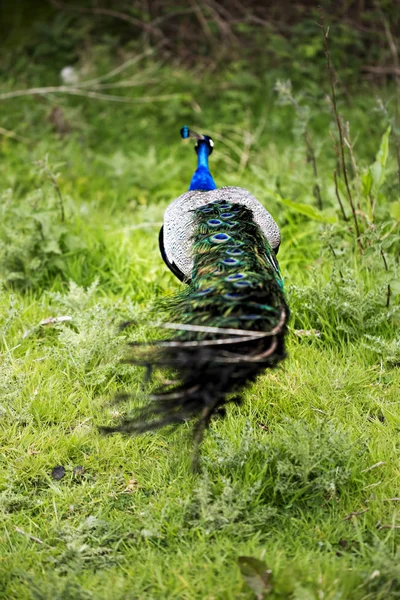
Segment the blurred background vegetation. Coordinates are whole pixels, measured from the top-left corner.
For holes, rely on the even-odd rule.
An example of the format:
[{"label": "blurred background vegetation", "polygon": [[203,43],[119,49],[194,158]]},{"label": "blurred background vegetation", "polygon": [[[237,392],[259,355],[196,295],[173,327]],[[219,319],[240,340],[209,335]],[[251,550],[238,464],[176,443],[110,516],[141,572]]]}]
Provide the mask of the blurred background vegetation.
[{"label": "blurred background vegetation", "polygon": [[208,0],[200,2],[196,0],[172,3],[165,0],[116,0],[65,2],[58,0],[18,0],[2,4],[1,17],[3,32],[3,48],[9,51],[9,57],[15,68],[19,59],[21,69],[24,59],[57,71],[67,64],[77,63],[90,48],[97,45],[105,46],[122,56],[124,52],[162,44],[157,56],[167,59],[173,65],[198,66],[201,61],[206,68],[217,68],[235,61],[248,61],[248,67],[256,72],[268,66],[268,70],[286,68],[292,74],[297,72],[300,82],[302,74],[309,73],[311,59],[317,76],[324,68],[321,35],[315,25],[320,21],[321,10],[335,31],[331,49],[333,60],[341,64],[341,77],[357,83],[360,78],[391,79],[399,75],[390,36],[394,38],[399,34],[400,20],[398,3],[390,0],[347,0],[339,3],[323,0],[318,5],[311,0],[295,2],[272,0],[265,2],[254,0],[232,2]]}]

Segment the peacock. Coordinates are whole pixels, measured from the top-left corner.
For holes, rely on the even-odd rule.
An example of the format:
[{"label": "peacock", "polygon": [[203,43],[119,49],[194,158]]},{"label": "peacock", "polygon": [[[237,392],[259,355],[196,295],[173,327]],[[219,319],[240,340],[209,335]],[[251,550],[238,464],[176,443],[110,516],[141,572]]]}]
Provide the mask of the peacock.
[{"label": "peacock", "polygon": [[209,159],[215,144],[209,135],[198,134],[185,126],[181,130],[181,137],[194,139],[197,156],[197,167],[192,177],[189,189],[167,207],[159,237],[161,256],[173,274],[186,285],[186,289],[176,294],[168,303],[173,322],[163,325],[175,332],[170,339],[157,341],[153,346],[134,344],[134,354],[130,362],[146,366],[150,375],[155,367],[174,371],[176,379],[159,386],[141,409],[115,427],[105,429],[110,432],[138,433],[157,429],[167,425],[177,425],[191,419],[195,420],[194,437],[196,450],[212,418],[224,415],[227,403],[241,403],[243,389],[266,369],[276,366],[285,356],[285,337],[289,312],[285,297],[282,278],[276,257],[280,244],[280,231],[272,216],[248,191],[239,187],[217,187],[209,169]]}]

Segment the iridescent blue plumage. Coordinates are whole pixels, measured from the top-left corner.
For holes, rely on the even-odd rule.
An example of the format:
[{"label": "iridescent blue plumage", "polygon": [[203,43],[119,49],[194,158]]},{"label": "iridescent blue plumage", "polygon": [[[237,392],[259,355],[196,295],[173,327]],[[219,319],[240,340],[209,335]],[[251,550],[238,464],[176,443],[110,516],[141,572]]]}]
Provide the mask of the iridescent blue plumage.
[{"label": "iridescent blue plumage", "polygon": [[208,191],[216,189],[217,187],[209,169],[208,158],[213,149],[213,140],[208,136],[196,133],[185,126],[181,128],[181,136],[185,139],[192,138],[198,140],[195,149],[198,159],[197,168],[193,175],[189,188],[189,190],[193,190]]}]

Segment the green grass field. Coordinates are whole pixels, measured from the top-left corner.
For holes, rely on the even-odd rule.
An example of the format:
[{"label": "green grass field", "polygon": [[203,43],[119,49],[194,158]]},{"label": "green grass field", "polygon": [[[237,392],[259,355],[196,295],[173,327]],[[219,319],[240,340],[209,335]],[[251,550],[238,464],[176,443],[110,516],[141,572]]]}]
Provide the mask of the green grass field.
[{"label": "green grass field", "polygon": [[[400,439],[399,234],[400,209],[394,131],[388,130],[394,109],[395,89],[354,86],[350,102],[338,86],[339,111],[350,125],[353,157],[345,146],[350,188],[357,208],[362,250],[357,244],[343,177],[337,182],[349,221],[341,219],[332,172],[339,169],[331,135],[338,139],[326,82],[310,79],[304,89],[274,91],[275,80],[292,75],[275,70],[258,77],[239,63],[217,75],[163,66],[149,59],[140,68],[158,81],[123,92],[135,102],[123,103],[63,95],[30,96],[0,100],[0,125],[8,131],[0,135],[0,273],[3,281],[0,294],[0,597],[7,599],[250,599],[256,596],[239,570],[238,556],[260,558],[273,573],[259,596],[272,599],[365,600],[400,598],[399,514],[400,478]],[[187,189],[195,160],[194,151],[179,140],[179,128],[185,123],[213,135],[216,147],[210,164],[217,184],[245,186],[271,211],[281,228],[282,243],[279,257],[292,313],[286,361],[246,391],[243,407],[230,409],[226,420],[213,423],[203,445],[200,473],[190,472],[191,425],[134,438],[100,435],[98,425],[115,423],[130,407],[112,402],[116,393],[132,391],[131,408],[150,391],[143,381],[143,370],[122,364],[127,337],[117,327],[126,318],[136,321],[129,339],[145,340],[159,336],[157,302],[180,288],[159,257],[157,237],[167,203]],[[24,66],[25,78],[3,77],[2,92],[53,83],[54,74]],[[95,77],[113,66],[100,48],[96,65],[82,63],[86,78]],[[307,157],[304,133],[308,131],[318,167],[317,181]],[[63,135],[54,119],[54,109],[60,110],[68,131]],[[55,466],[65,467],[65,476],[58,480],[51,474]],[[375,110],[377,95],[388,108],[388,114]],[[322,211],[314,195],[316,181],[321,191]],[[41,325],[49,317],[69,319]],[[291,94],[299,101],[300,110],[294,109]],[[319,335],[305,335],[301,330],[317,330]],[[143,94],[157,99],[140,103]]]}]

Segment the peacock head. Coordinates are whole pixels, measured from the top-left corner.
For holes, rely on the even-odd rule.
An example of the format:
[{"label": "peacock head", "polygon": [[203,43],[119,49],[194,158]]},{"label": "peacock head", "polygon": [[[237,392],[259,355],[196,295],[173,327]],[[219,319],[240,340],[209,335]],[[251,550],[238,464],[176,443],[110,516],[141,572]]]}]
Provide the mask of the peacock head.
[{"label": "peacock head", "polygon": [[190,129],[186,126],[183,126],[180,131],[182,139],[186,139],[191,138],[196,140],[195,150],[198,155],[200,148],[206,147],[208,151],[208,157],[212,152],[214,147],[214,143],[211,137],[206,135],[200,134]]}]

